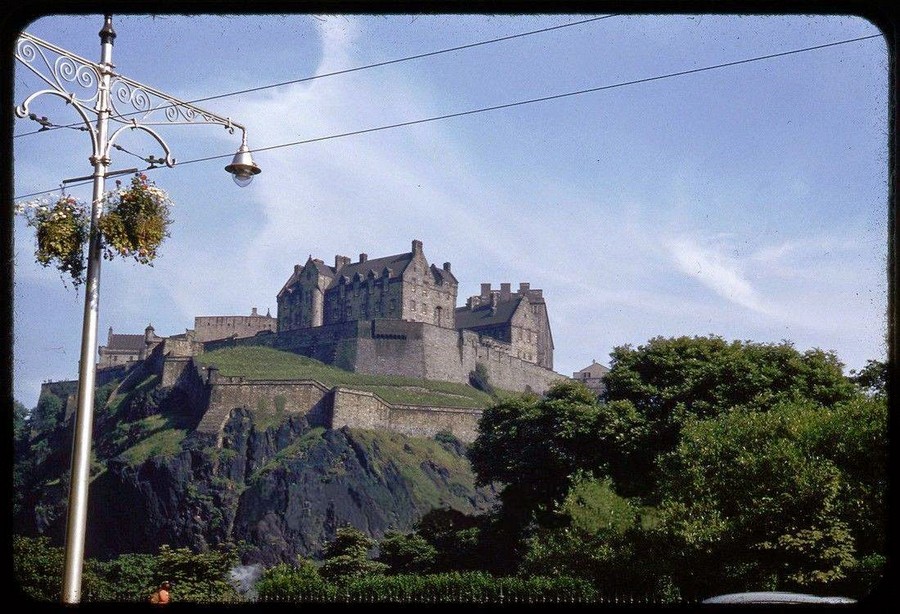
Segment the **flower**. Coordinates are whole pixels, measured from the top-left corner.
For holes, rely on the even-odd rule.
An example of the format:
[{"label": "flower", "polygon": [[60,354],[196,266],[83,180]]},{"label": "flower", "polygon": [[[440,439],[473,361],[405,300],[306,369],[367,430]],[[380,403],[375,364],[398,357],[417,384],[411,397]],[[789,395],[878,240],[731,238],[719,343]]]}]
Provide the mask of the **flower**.
[{"label": "flower", "polygon": [[128,188],[122,188],[119,181],[116,189],[105,196],[105,213],[100,217],[99,228],[104,240],[104,257],[110,259],[118,255],[124,257],[133,257],[138,263],[149,264],[156,258],[158,248],[168,234],[168,228],[171,223],[170,210],[173,204],[166,192],[152,184],[144,174],[137,174],[132,179]]}]

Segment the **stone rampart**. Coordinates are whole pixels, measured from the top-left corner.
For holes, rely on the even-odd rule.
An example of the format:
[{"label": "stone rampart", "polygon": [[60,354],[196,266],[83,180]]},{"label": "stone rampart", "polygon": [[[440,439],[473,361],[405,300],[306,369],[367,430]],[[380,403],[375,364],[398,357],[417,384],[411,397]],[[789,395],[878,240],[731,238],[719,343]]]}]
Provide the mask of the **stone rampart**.
[{"label": "stone rampart", "polygon": [[[466,383],[478,363],[485,364],[491,383],[496,387],[510,391],[543,393],[555,382],[566,378],[558,373],[514,356],[511,345],[467,330],[458,331],[420,322],[378,319],[366,321],[357,321],[289,331],[247,339],[229,341],[227,345],[265,345],[311,357],[346,370],[373,375],[396,375],[414,378]],[[208,349],[225,346],[223,341],[205,345]]]},{"label": "stone rampart", "polygon": [[331,429],[345,426],[362,429],[387,430],[415,437],[432,437],[441,432],[449,432],[462,441],[469,443],[473,441],[477,435],[477,424],[483,410],[470,408],[437,407],[417,405],[388,404],[374,393],[343,388],[334,388]]},{"label": "stone rampart", "polygon": [[206,433],[219,433],[233,410],[237,408],[246,407],[252,411],[274,416],[279,415],[298,414],[307,416],[311,425],[330,426],[330,402],[325,398],[330,396],[330,389],[315,380],[247,380],[241,377],[233,377],[221,376],[216,369],[210,367],[208,376],[209,394],[208,408],[196,430]]}]

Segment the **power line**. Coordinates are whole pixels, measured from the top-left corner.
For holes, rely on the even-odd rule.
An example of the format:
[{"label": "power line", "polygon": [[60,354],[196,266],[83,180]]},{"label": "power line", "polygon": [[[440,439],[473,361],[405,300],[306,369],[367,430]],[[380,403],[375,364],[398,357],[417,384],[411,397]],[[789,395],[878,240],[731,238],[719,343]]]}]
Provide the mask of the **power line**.
[{"label": "power line", "polygon": [[[618,16],[620,14],[610,14],[531,31],[458,46],[396,59],[379,62],[352,68],[339,70],[327,73],[261,86],[196,99],[185,102],[192,104],[265,90],[310,81],[327,77],[331,77],[404,62],[477,47],[515,39],[593,22]],[[13,138],[24,137],[59,128],[77,126],[81,124],[58,125],[17,135]],[[139,111],[123,114],[120,117],[127,117],[144,113]],[[167,105],[156,110],[168,108]]]},{"label": "power line", "polygon": [[[559,99],[683,76],[803,53],[882,37],[881,33],[808,47],[691,69],[585,89],[464,111],[359,130],[252,149],[253,153],[268,151],[328,140],[347,137],[442,120]],[[233,157],[232,153],[200,158],[179,162],[179,166]],[[56,189],[52,189],[16,197],[17,200],[51,192]]]}]

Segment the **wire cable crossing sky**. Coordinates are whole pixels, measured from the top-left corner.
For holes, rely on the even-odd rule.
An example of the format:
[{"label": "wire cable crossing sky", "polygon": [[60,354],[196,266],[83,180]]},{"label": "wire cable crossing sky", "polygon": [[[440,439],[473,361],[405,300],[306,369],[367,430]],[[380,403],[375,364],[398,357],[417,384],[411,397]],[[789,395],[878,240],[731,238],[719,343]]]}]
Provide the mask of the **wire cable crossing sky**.
[{"label": "wire cable crossing sky", "polygon": [[[529,104],[543,102],[634,85],[713,70],[732,67],[753,62],[783,57],[882,37],[880,34],[861,37],[781,52],[709,66],[686,70],[607,85],[588,88],[576,91],[557,94],[497,105],[393,124],[292,142],[253,148],[252,152],[263,152],[333,139],[342,138],[374,132],[504,109]],[[232,157],[233,152],[178,162],[180,166]],[[282,83],[238,92],[205,98],[195,102],[277,87],[286,83]],[[26,198],[55,191],[51,189],[25,195],[17,198]],[[339,71],[322,76],[341,74],[350,71]],[[294,83],[314,78],[304,79],[287,83]],[[138,154],[127,152],[142,159]],[[158,167],[148,167],[145,171]],[[71,126],[57,126],[61,128]]]}]

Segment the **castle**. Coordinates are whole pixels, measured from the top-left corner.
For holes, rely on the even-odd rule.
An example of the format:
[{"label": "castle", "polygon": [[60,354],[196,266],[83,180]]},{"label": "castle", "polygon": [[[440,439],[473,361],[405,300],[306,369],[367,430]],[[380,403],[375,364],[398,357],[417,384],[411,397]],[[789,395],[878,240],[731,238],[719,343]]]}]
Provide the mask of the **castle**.
[{"label": "castle", "polygon": [[393,406],[370,394],[342,389],[327,390],[316,382],[262,382],[222,376],[212,367],[207,372],[192,365],[191,356],[221,347],[261,345],[305,355],[346,370],[375,375],[398,375],[421,379],[466,383],[477,369],[499,390],[545,392],[551,384],[565,378],[553,371],[553,343],[547,308],[542,291],[522,282],[516,292],[503,282],[498,290],[483,282],[479,295],[468,298],[464,306],[456,307],[458,282],[448,261],[440,267],[427,262],[421,241],[413,239],[410,252],[371,259],[363,252],[356,262],[337,254],[333,267],[310,255],[304,265],[297,264],[277,295],[277,317],[260,316],[254,307],[250,316],[203,316],[195,318],[194,328],[168,338],[158,337],[150,325],[143,335],[114,335],[110,328],[107,345],[100,349],[101,367],[112,367],[152,357],[164,385],[205,387],[206,393],[194,395],[209,401],[199,428],[215,433],[233,408],[275,403],[309,415],[328,427],[388,428],[409,434],[429,436],[447,429],[465,441],[473,439],[480,410]]}]

